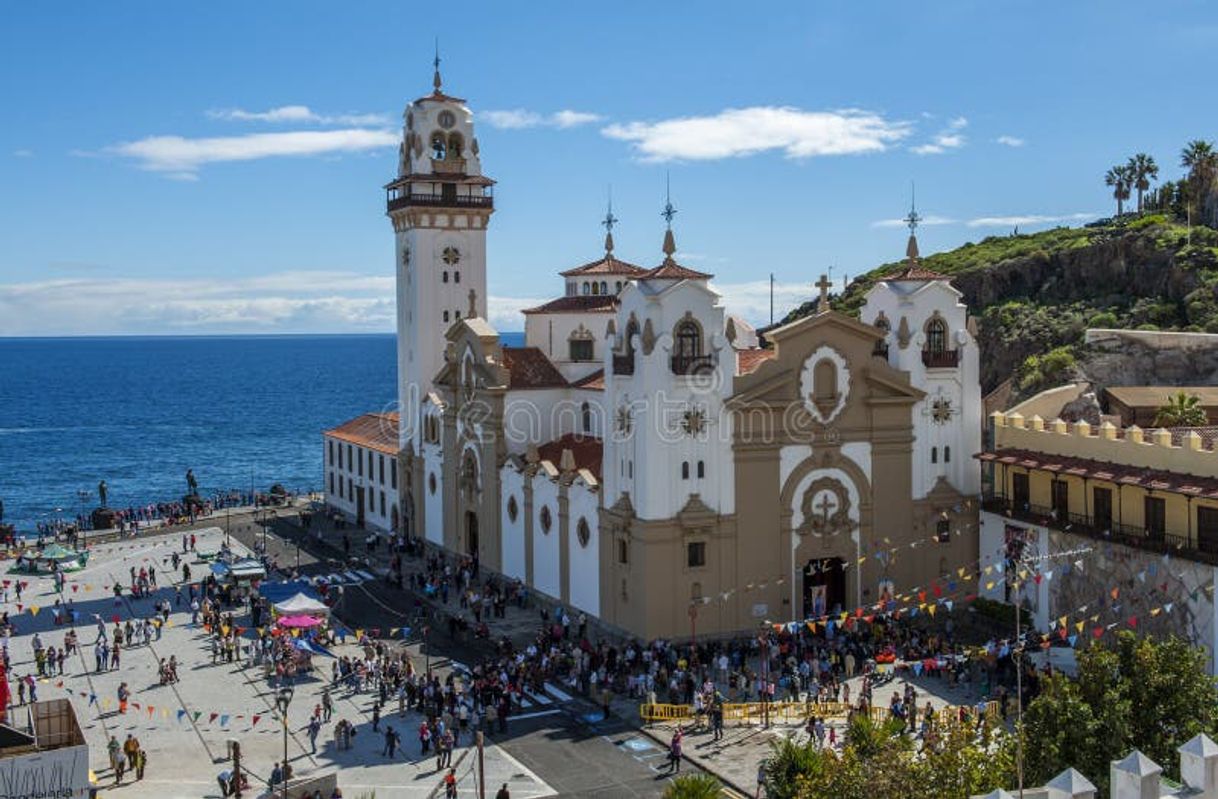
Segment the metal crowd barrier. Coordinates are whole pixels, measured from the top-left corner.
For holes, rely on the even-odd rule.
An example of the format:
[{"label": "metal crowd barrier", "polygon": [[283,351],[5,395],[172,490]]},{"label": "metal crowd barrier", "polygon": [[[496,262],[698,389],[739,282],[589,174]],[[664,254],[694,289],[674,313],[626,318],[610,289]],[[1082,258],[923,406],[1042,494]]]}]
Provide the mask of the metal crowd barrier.
[{"label": "metal crowd barrier", "polygon": [[[849,715],[853,706],[840,702],[816,702],[782,701],[769,703],[756,702],[723,704],[723,718],[725,723],[732,722],[742,725],[761,723],[767,718],[772,723],[806,722],[811,717],[845,720]],[[696,716],[693,705],[677,704],[644,704],[639,707],[640,716],[645,723],[692,720]],[[935,722],[941,726],[949,726],[960,723],[962,719],[971,722],[976,719],[976,706],[945,706],[934,713]],[[891,717],[888,706],[871,706],[868,711],[872,721],[880,723]],[[996,719],[1000,713],[999,702],[991,701],[985,704],[985,716],[989,719]]]}]

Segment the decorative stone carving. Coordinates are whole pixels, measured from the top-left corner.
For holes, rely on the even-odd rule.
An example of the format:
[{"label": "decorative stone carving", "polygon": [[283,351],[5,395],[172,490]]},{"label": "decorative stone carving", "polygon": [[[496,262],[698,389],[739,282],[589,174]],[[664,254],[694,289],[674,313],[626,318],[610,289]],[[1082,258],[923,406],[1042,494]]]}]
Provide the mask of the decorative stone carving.
[{"label": "decorative stone carving", "polygon": [[850,515],[851,504],[848,491],[838,480],[828,477],[822,477],[812,482],[804,493],[801,503],[802,521],[795,532],[801,536],[810,534],[816,537],[829,537],[844,533],[848,534],[852,532],[856,525]]},{"label": "decorative stone carving", "polygon": [[907,317],[902,316],[899,325],[897,333],[898,344],[901,349],[906,349],[912,341],[912,332],[909,325]]},{"label": "decorative stone carving", "polygon": [[[839,415],[845,406],[850,389],[850,370],[845,358],[829,345],[822,345],[806,359],[800,374],[800,390],[804,407],[818,424],[828,425]],[[837,400],[831,404],[818,394],[816,383],[816,373],[818,365],[826,361],[832,364],[835,383],[832,399]]]}]

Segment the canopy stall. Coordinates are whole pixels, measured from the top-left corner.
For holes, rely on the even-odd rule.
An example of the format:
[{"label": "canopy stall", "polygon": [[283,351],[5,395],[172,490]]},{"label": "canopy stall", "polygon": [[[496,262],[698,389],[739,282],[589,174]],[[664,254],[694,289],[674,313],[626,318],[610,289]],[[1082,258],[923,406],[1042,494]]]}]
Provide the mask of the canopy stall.
[{"label": "canopy stall", "polygon": [[282,616],[275,622],[282,627],[292,629],[307,629],[320,626],[326,622],[314,616],[304,615],[294,615],[292,616]]},{"label": "canopy stall", "polygon": [[276,613],[287,616],[312,615],[324,615],[329,613],[330,608],[325,604],[302,593],[298,593],[291,597],[274,605]]},{"label": "canopy stall", "polygon": [[48,574],[57,570],[62,571],[73,571],[81,569],[86,565],[88,558],[88,553],[68,549],[56,543],[52,543],[39,551],[26,553],[19,557],[17,563],[17,569],[39,574]]}]

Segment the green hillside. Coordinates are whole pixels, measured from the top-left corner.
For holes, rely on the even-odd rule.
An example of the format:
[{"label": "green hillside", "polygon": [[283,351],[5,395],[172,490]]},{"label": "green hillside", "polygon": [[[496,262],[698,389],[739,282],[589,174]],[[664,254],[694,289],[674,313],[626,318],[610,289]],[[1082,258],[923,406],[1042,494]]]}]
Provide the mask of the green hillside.
[{"label": "green hillside", "polygon": [[[1066,376],[1082,353],[1083,332],[1088,326],[1218,332],[1218,230],[1195,225],[1190,229],[1170,214],[1141,215],[1127,215],[1075,228],[1060,228],[1029,234],[994,236],[921,259],[922,266],[951,277],[979,323],[983,390],[988,392],[1010,376],[1026,392]],[[853,282],[833,306],[843,312],[858,313],[864,295],[878,277],[901,268],[902,261],[881,265]],[[787,322],[813,312],[815,303],[810,301],[786,316]]]}]

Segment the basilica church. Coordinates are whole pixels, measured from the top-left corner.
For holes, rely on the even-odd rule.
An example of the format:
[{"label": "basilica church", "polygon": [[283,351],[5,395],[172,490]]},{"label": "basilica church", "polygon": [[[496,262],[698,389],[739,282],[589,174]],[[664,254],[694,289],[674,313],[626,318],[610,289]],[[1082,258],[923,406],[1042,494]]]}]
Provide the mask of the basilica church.
[{"label": "basilica church", "polygon": [[487,228],[495,211],[494,181],[485,175],[472,112],[465,101],[444,91],[437,68],[433,91],[407,106],[396,176],[387,186],[387,213],[395,234],[399,409],[395,444],[393,526],[453,553],[476,554],[482,566],[644,638],[724,633],[865,608],[941,578],[978,557],[977,505],[982,426],[976,331],[957,289],[919,263],[914,212],[904,266],[874,283],[857,318],[832,309],[823,276],[815,314],[759,332],[726,311],[710,275],[682,264],[669,205],[668,228],[656,230],[657,254],[626,260],[615,250],[610,211],[604,245],[583,265],[556,264],[555,299],[524,311],[525,346],[506,346],[487,320]]}]

